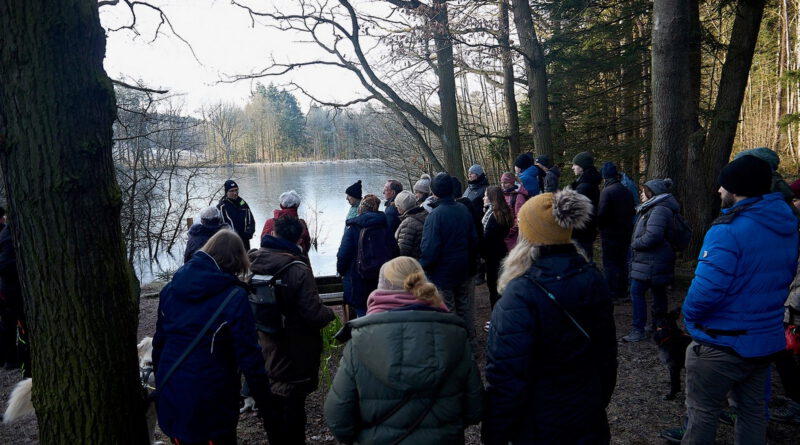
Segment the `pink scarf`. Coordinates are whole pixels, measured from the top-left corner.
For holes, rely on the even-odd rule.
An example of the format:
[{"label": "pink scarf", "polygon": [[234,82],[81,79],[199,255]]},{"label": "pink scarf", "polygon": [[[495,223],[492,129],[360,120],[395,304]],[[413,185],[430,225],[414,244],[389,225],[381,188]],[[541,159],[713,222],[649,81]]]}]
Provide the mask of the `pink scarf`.
[{"label": "pink scarf", "polygon": [[412,305],[425,305],[448,311],[447,307],[443,304],[436,306],[433,303],[421,300],[417,300],[415,296],[408,292],[397,290],[383,290],[377,289],[369,295],[367,302],[368,309],[367,314],[383,312],[401,308]]}]

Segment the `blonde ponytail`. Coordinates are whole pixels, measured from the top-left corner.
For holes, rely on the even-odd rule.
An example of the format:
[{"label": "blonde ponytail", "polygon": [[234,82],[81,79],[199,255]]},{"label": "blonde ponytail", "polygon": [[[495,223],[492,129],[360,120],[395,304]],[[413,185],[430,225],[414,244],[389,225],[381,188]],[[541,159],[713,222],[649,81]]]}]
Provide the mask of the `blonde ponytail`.
[{"label": "blonde ponytail", "polygon": [[407,276],[404,282],[404,289],[408,292],[415,296],[417,300],[423,301],[431,304],[435,306],[443,303],[442,299],[438,292],[436,286],[429,282],[423,271],[415,272]]}]

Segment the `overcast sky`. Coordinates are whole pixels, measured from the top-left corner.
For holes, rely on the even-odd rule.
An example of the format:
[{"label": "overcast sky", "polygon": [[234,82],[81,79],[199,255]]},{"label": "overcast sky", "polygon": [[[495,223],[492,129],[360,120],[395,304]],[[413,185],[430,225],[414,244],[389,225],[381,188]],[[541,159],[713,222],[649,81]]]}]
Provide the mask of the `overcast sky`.
[{"label": "overcast sky", "polygon": [[[160,6],[172,22],[176,32],[190,43],[200,63],[192,56],[192,51],[163,25],[153,42],[159,15],[146,8],[136,7],[138,36],[127,30],[108,33],[105,67],[111,78],[132,80],[141,79],[150,87],[168,89],[173,93],[185,93],[186,111],[192,114],[204,104],[228,101],[244,104],[254,85],[252,81],[240,81],[234,84],[216,84],[224,75],[249,73],[267,66],[271,57],[282,62],[306,60],[320,57],[320,51],[313,45],[299,42],[300,36],[266,28],[258,24],[253,28],[248,14],[228,1],[200,0],[157,0],[152,3]],[[289,76],[261,80],[265,84],[272,82],[279,84],[292,80],[324,99],[347,100],[364,95],[355,77],[339,69],[315,67]],[[100,9],[101,22],[107,29],[130,23],[131,16],[125,4]],[[309,100],[297,91],[297,96],[305,112],[308,108]],[[273,0],[253,3],[265,5],[275,4]]]}]

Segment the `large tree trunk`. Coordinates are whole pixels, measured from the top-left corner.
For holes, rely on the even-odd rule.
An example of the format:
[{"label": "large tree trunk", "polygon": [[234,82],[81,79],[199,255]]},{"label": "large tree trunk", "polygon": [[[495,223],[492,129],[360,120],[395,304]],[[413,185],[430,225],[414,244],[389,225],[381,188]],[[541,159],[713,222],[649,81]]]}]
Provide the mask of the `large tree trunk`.
[{"label": "large tree trunk", "polygon": [[449,33],[448,22],[448,10],[446,0],[434,0],[434,7],[435,13],[432,18],[434,33],[434,39],[437,57],[437,73],[439,81],[438,93],[440,101],[441,131],[441,138],[444,154],[444,166],[450,175],[457,177],[465,185],[465,181],[460,140],[458,129],[458,120],[453,52],[453,41]]},{"label": "large tree trunk", "polygon": [[518,110],[515,94],[514,70],[512,54],[510,45],[509,4],[509,0],[498,0],[498,20],[499,28],[498,41],[501,48],[501,55],[503,70],[503,86],[504,102],[507,121],[509,142],[508,151],[510,162],[513,162],[521,152]]},{"label": "large tree trunk", "polygon": [[648,176],[652,178],[672,178],[676,184],[683,184],[689,133],[690,115],[688,111],[691,102],[684,93],[690,91],[690,75],[688,51],[689,11],[689,0],[655,0],[653,9],[652,54],[651,60],[652,74],[652,103],[653,123],[652,146]]},{"label": "large tree trunk", "polygon": [[138,307],[136,283],[126,259],[120,225],[120,191],[115,180],[111,152],[115,101],[112,85],[103,68],[106,35],[100,25],[97,0],[0,0],[0,159],[9,196],[10,215],[31,336],[34,398],[42,444],[117,443],[143,443],[147,441],[135,350]]},{"label": "large tree trunk", "polygon": [[[740,111],[744,96],[765,5],[765,0],[739,0],[736,9],[736,15],[731,33],[730,41],[722,71],[712,119],[698,168],[694,168],[701,179],[700,188],[689,195],[689,214],[696,214],[698,221],[692,227],[703,234],[719,211],[720,205],[717,179],[722,168],[729,161],[736,133]],[[702,239],[696,236],[690,252],[697,252],[701,246]]]},{"label": "large tree trunk", "polygon": [[535,153],[547,155],[553,159],[551,132],[551,125],[549,116],[547,79],[546,66],[542,47],[535,30],[528,0],[512,0],[512,10],[520,44],[520,49],[525,60],[526,75],[528,80],[528,94],[531,110],[531,129]]}]

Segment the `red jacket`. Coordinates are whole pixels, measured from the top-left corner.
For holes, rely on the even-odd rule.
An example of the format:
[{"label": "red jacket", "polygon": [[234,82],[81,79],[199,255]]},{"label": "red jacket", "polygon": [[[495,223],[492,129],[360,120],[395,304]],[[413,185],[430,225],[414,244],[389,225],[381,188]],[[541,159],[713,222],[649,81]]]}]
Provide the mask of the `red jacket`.
[{"label": "red jacket", "polygon": [[303,227],[303,232],[300,239],[299,244],[304,254],[308,254],[311,246],[311,239],[306,222],[298,217],[297,208],[281,208],[274,210],[273,217],[266,220],[261,233],[260,238],[262,238],[266,235],[271,235],[274,228],[276,219],[286,216],[297,218]]}]

